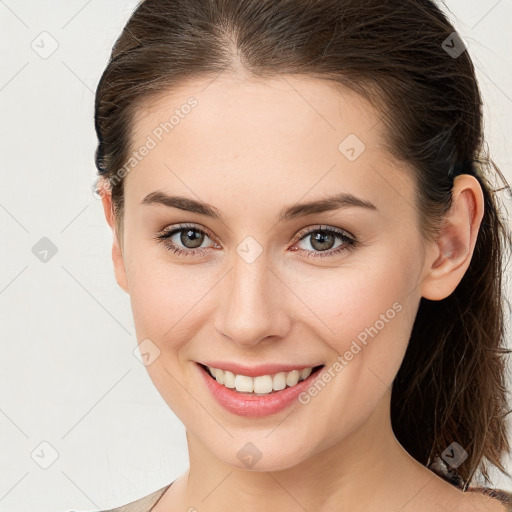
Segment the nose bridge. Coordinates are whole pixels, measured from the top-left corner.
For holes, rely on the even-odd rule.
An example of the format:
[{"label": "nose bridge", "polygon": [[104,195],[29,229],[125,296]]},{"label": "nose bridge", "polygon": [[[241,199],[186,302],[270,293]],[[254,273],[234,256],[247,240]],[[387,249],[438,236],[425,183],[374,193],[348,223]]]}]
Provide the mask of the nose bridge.
[{"label": "nose bridge", "polygon": [[277,278],[272,271],[266,253],[262,252],[254,258],[254,247],[242,245],[237,248],[237,253],[234,257],[232,270],[227,277],[228,283],[225,289],[216,321],[216,327],[218,331],[240,345],[254,345],[264,338],[271,336],[283,336],[289,326],[282,306],[283,302],[278,296],[282,291]]}]

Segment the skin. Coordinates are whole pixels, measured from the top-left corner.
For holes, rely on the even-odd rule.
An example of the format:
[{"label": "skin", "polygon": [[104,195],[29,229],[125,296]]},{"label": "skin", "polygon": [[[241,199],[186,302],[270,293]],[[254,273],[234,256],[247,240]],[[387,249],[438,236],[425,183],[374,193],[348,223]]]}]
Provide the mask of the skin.
[{"label": "skin", "polygon": [[[437,242],[427,243],[420,235],[415,208],[415,188],[409,169],[386,152],[380,114],[358,96],[320,80],[295,76],[252,81],[240,74],[186,83],[140,109],[134,121],[133,148],[141,147],[150,133],[192,95],[199,103],[125,178],[124,232],[118,234],[108,188],[102,198],[106,218],[113,232],[112,254],[117,282],[130,296],[138,342],[149,338],[161,353],[146,369],[164,400],[186,427],[190,464],[153,509],[158,512],[173,510],[208,512],[232,510],[234,502],[244,512],[267,510],[304,511],[376,511],[503,510],[501,505],[487,497],[459,491],[410,457],[394,437],[390,420],[391,384],[401,364],[421,297],[439,301],[453,292],[469,266],[483,214],[483,195],[477,180],[467,174],[456,177],[453,190],[454,202]],[[283,362],[306,366],[321,363],[331,366],[356,337],[396,303],[403,307],[307,406],[297,403],[279,413],[261,418],[245,418],[226,411],[215,401],[198,376],[194,361],[216,359],[246,363]],[[282,208],[331,195],[334,191],[351,193],[375,204],[377,211],[356,207],[314,214],[281,223],[276,222]],[[184,222],[214,234],[203,239],[204,253],[189,257],[174,254],[154,239],[161,231]],[[162,205],[142,205],[142,198],[155,190],[203,201],[219,210],[224,221]],[[336,237],[323,253],[310,234],[299,239],[296,235],[323,225],[347,231],[361,243],[353,250],[316,258],[307,255],[331,253],[344,242]],[[341,141],[354,132],[367,148],[355,161],[350,161],[337,149]],[[251,264],[238,255],[236,247],[250,235],[264,252]],[[239,450],[251,441],[263,456],[250,470],[236,457]],[[171,239],[185,251],[195,246],[178,234]]]}]

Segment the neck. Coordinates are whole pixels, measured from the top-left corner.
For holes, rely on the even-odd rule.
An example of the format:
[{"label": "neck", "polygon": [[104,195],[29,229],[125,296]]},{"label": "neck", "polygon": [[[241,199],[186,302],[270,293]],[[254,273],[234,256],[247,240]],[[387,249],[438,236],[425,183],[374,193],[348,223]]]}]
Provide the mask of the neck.
[{"label": "neck", "polygon": [[[390,390],[366,422],[336,444],[319,448],[304,460],[301,453],[297,454],[298,464],[279,470],[251,469],[241,469],[220,461],[196,436],[187,431],[187,438],[190,457],[190,468],[173,484],[175,496],[180,496],[179,500],[183,510],[198,510],[202,512],[218,512],[232,509],[235,504],[246,512],[283,509],[290,512],[346,510],[353,512],[381,509],[383,503],[398,510],[411,500],[415,489],[438,484],[438,478],[411,457],[398,442],[393,433],[390,420]],[[254,467],[264,468],[263,464]]]}]

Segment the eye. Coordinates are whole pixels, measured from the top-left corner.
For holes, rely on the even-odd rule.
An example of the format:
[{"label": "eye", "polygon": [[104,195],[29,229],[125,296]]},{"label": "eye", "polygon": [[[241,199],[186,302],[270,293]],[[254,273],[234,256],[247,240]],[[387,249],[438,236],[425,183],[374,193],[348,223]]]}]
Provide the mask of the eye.
[{"label": "eye", "polygon": [[[163,244],[166,249],[183,256],[189,256],[204,252],[206,248],[199,248],[202,244],[205,238],[212,238],[210,233],[193,225],[179,225],[172,229],[159,233],[156,239]],[[181,247],[177,244],[183,244],[184,248]]]},{"label": "eye", "polygon": [[[313,248],[313,251],[302,248],[298,249],[310,254],[306,257],[324,257],[333,256],[342,252],[355,249],[357,245],[357,241],[342,230],[337,228],[322,226],[318,228],[300,232],[298,236],[300,242],[310,237],[309,245]],[[212,239],[213,235],[208,231],[197,227],[193,225],[178,225],[170,230],[165,230],[156,236],[156,240],[164,245],[166,249],[175,253],[181,256],[193,256],[199,254],[205,253],[208,247],[200,247],[206,238]],[[333,249],[336,239],[340,240],[342,243]],[[290,250],[296,251],[297,243]],[[215,247],[220,248],[218,244],[214,242]],[[319,251],[315,255],[314,251]]]},{"label": "eye", "polygon": [[[309,238],[309,245],[314,249],[313,252],[307,249],[302,249],[309,253],[307,257],[311,257],[315,258],[320,257],[327,257],[336,255],[344,251],[354,250],[357,245],[357,241],[341,229],[324,226],[322,229],[321,225],[319,228],[299,233],[300,242]],[[336,241],[336,239],[340,240],[342,243],[335,248],[332,248]],[[296,250],[294,245],[291,250]],[[314,251],[320,251],[316,253]]]}]

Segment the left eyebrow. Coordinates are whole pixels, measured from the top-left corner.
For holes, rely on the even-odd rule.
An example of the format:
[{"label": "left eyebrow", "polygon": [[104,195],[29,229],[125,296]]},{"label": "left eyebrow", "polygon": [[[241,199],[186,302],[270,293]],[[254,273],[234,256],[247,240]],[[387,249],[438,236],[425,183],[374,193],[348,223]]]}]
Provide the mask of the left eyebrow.
[{"label": "left eyebrow", "polygon": [[279,217],[279,222],[288,221],[295,218],[322,212],[337,210],[352,207],[359,207],[377,211],[378,209],[372,202],[357,197],[349,193],[342,193],[319,200],[300,204],[299,204],[283,209]]},{"label": "left eyebrow", "polygon": [[[374,204],[369,201],[357,197],[349,193],[341,193],[336,195],[327,197],[323,199],[299,204],[289,207],[285,207],[280,213],[278,219],[279,222],[289,221],[295,218],[301,217],[317,213],[342,209],[352,207],[359,207],[377,211],[378,209]],[[223,218],[218,209],[208,204],[189,198],[181,196],[170,196],[160,191],[156,191],[145,196],[141,203],[146,205],[155,204],[161,204],[166,206],[183,210],[214,218],[223,222]]]}]

